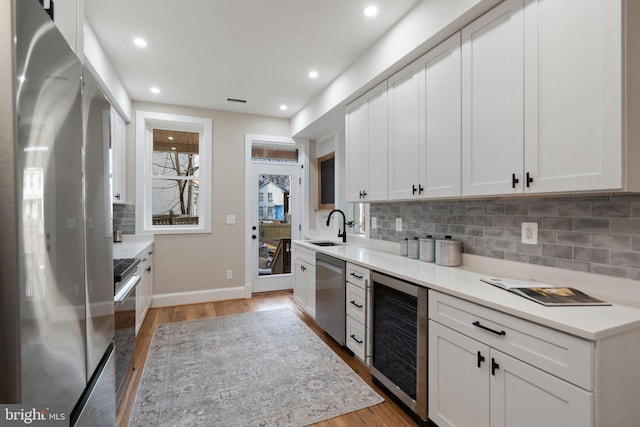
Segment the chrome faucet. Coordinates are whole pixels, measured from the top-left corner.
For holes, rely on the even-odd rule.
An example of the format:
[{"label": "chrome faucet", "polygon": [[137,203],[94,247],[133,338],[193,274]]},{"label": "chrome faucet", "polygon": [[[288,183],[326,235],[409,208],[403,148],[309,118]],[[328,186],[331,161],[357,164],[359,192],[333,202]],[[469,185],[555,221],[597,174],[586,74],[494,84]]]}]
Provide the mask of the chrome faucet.
[{"label": "chrome faucet", "polygon": [[342,216],[343,220],[343,224],[342,233],[339,228],[338,237],[341,237],[343,242],[346,243],[347,234],[346,229],[346,217],[343,211],[342,211],[338,209],[334,209],[329,213],[326,224],[328,226],[330,225],[330,221],[331,217],[334,212],[339,212]]}]

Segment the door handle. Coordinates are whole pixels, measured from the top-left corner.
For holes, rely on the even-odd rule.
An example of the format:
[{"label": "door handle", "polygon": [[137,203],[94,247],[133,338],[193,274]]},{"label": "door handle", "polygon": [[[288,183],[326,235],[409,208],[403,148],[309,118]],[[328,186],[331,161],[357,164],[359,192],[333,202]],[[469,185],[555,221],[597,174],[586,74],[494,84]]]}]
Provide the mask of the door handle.
[{"label": "door handle", "polygon": [[477,351],[477,367],[479,368],[481,367],[481,363],[485,361],[485,357],[483,356],[482,355],[480,351]]},{"label": "door handle", "polygon": [[496,362],[494,358],[491,358],[491,372],[494,377],[495,375],[495,371],[499,369],[500,367],[501,366],[497,363]]}]

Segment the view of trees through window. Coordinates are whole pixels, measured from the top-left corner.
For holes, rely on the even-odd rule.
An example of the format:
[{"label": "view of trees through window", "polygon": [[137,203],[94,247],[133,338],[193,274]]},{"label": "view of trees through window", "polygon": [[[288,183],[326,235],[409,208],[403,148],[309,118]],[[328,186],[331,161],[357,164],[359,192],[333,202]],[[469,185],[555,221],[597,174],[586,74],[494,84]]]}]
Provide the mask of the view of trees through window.
[{"label": "view of trees through window", "polygon": [[192,132],[182,132],[169,130],[153,129],[152,199],[153,225],[181,225],[198,224],[199,217],[198,212],[199,178],[199,134]]}]

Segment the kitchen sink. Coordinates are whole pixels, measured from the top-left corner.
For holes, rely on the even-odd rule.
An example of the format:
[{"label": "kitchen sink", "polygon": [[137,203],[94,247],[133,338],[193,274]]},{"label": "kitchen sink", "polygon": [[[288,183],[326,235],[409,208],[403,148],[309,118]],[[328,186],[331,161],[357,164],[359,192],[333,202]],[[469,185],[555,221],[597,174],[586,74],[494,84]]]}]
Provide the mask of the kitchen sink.
[{"label": "kitchen sink", "polygon": [[310,243],[319,246],[343,246],[346,244],[337,242],[329,241],[310,241],[307,243]]}]

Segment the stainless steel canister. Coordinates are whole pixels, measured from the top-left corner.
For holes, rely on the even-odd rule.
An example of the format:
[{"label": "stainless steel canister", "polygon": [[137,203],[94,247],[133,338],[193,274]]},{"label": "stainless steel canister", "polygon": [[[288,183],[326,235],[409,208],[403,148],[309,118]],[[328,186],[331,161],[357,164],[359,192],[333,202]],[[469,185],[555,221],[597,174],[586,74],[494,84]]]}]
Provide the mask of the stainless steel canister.
[{"label": "stainless steel canister", "polygon": [[434,262],[435,258],[435,239],[433,239],[431,235],[427,235],[428,237],[419,239],[419,260],[427,262]]},{"label": "stainless steel canister", "polygon": [[435,245],[435,261],[437,265],[454,267],[462,265],[462,245],[460,241],[452,240],[451,236],[445,236],[445,238],[436,240]]},{"label": "stainless steel canister", "polygon": [[404,239],[400,241],[400,255],[403,256],[408,256],[408,238],[404,238]]},{"label": "stainless steel canister", "polygon": [[408,242],[408,256],[409,258],[418,259],[419,255],[419,240],[416,236],[414,239],[409,239]]}]

